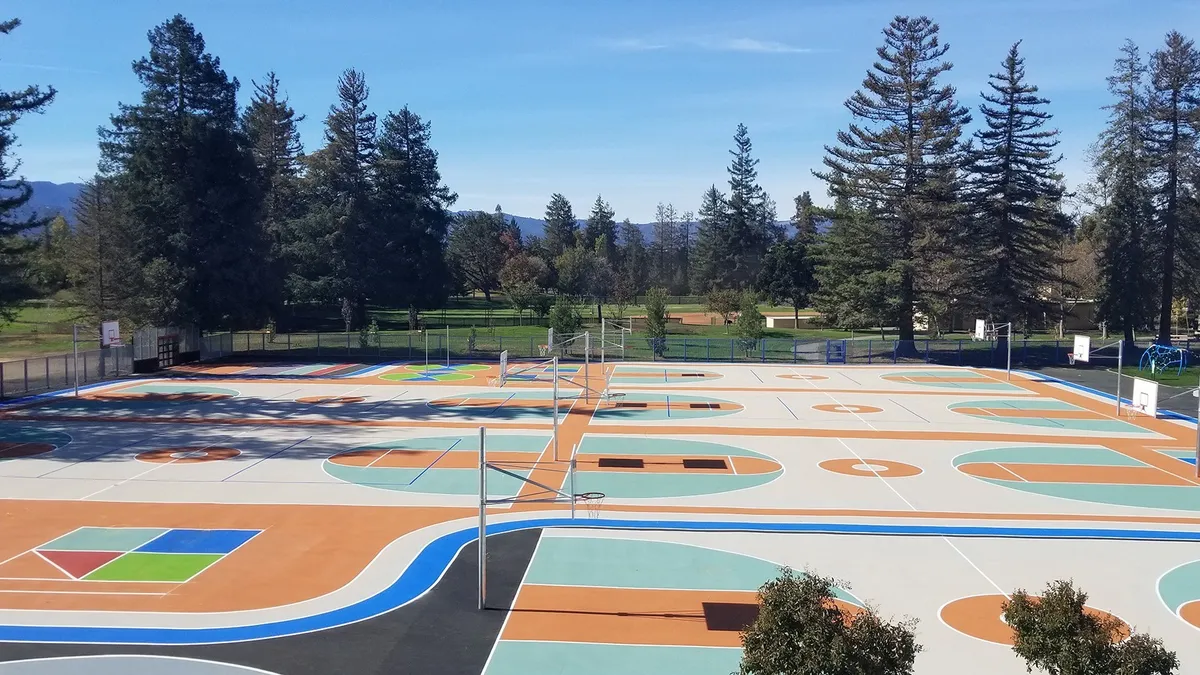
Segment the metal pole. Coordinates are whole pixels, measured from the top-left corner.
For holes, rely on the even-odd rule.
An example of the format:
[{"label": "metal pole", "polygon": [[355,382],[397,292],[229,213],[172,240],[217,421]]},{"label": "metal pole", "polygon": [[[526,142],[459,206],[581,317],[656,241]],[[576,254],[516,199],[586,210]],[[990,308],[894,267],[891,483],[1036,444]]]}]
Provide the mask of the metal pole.
[{"label": "metal pole", "polygon": [[585,404],[590,403],[590,378],[589,374],[590,362],[590,332],[585,332],[584,336],[585,342]]},{"label": "metal pole", "polygon": [[1118,369],[1117,376],[1116,399],[1116,412],[1118,419],[1121,414],[1121,387],[1123,372],[1123,363],[1124,339],[1122,338],[1118,343]]},{"label": "metal pole", "polygon": [[450,367],[450,328],[447,323],[446,330],[446,363],[448,370]]},{"label": "metal pole", "polygon": [[559,436],[558,432],[559,420],[558,391],[558,357],[554,356],[552,361],[553,385],[553,437],[552,441],[554,461],[559,461],[558,444]]},{"label": "metal pole", "polygon": [[601,359],[601,369],[603,375],[605,363],[606,331],[606,322],[604,318],[602,318],[601,329],[601,347],[600,351]]},{"label": "metal pole", "polygon": [[1195,394],[1198,400],[1197,427],[1196,456],[1197,477],[1200,477],[1200,384],[1199,382]]},{"label": "metal pole", "polygon": [[573,445],[569,471],[569,480],[571,500],[570,511],[572,520],[576,517],[576,490],[575,483],[576,463],[577,445]]},{"label": "metal pole", "polygon": [[482,425],[479,429],[479,491],[480,495],[479,506],[478,541],[478,609],[483,610],[486,605],[486,516],[487,498],[486,475],[486,455],[485,444],[486,429]]},{"label": "metal pole", "polygon": [[424,329],[425,343],[425,370],[428,371],[429,369],[429,347],[428,340],[429,338],[428,329]]},{"label": "metal pole", "polygon": [[74,381],[74,395],[78,398],[79,388],[78,350],[78,325],[73,325],[73,359]]},{"label": "metal pole", "polygon": [[1007,349],[1007,363],[1006,367],[1007,379],[1011,381],[1011,361],[1012,351],[1013,329],[1013,324],[1010,322],[1007,327],[1008,334]]}]

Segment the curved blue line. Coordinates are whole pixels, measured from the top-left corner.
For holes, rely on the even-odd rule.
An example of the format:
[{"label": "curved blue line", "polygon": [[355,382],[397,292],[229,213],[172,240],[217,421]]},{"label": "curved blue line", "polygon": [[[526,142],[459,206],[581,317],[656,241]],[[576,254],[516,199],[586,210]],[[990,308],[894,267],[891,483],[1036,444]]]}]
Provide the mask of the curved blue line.
[{"label": "curved blue line", "polygon": [[[425,546],[395,582],[374,596],[344,607],[311,616],[246,626],[211,628],[136,628],[0,625],[0,641],[92,643],[109,644],[194,644],[233,642],[272,638],[326,629],[371,618],[411,602],[432,588],[463,547],[477,538],[477,529],[473,527],[442,535]],[[763,532],[776,533],[1009,538],[1131,540],[1200,542],[1200,531],[1175,531],[1086,528],[1050,528],[832,523],[731,522],[726,521],[644,520],[541,518],[488,525],[489,535],[535,528],[569,528],[643,530],[677,530],[711,532]]]}]

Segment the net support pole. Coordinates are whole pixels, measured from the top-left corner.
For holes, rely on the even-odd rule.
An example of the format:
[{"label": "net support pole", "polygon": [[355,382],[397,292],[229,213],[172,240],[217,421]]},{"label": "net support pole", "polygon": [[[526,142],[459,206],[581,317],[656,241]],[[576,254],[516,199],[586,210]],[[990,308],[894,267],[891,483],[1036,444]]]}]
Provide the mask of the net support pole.
[{"label": "net support pole", "polygon": [[571,519],[575,519],[576,515],[576,485],[575,481],[576,475],[576,466],[577,444],[572,449],[568,478],[569,478],[569,489],[571,498],[570,507],[570,515]]},{"label": "net support pole", "polygon": [[1118,418],[1121,416],[1121,388],[1123,372],[1124,339],[1122,338],[1118,343],[1118,364],[1117,375],[1116,398],[1116,414]]},{"label": "net support pole", "polygon": [[451,353],[450,348],[450,328],[447,323],[446,330],[446,362],[447,368],[450,368],[450,357]]},{"label": "net support pole", "polygon": [[559,404],[558,387],[559,389],[558,357],[554,356],[552,361],[553,385],[552,395],[553,397],[553,427],[552,448],[555,461],[559,461],[559,451],[558,447],[559,441]]},{"label": "net support pole", "polygon": [[483,610],[486,606],[486,510],[487,504],[486,469],[486,430],[482,425],[479,429],[479,495],[478,550],[478,609]]},{"label": "net support pole", "polygon": [[1011,381],[1012,342],[1013,338],[1013,326],[1011,322],[1007,326],[1008,337],[1007,344],[1007,353],[1006,374],[1007,380]]},{"label": "net support pole", "polygon": [[584,375],[585,379],[585,404],[590,403],[590,376],[589,372],[590,366],[590,332],[585,332],[584,336],[585,352],[585,371]]},{"label": "net support pole", "polygon": [[73,366],[72,366],[74,373],[74,396],[78,398],[79,392],[79,379],[78,356],[78,325],[73,325]]},{"label": "net support pole", "polygon": [[424,329],[425,345],[425,370],[428,371],[429,369],[429,334],[428,329]]},{"label": "net support pole", "polygon": [[1196,394],[1198,401],[1197,424],[1196,453],[1197,477],[1200,477],[1200,383],[1198,383]]},{"label": "net support pole", "polygon": [[602,317],[601,324],[601,335],[600,352],[601,360],[600,359],[602,375],[603,374],[605,365],[606,333],[606,320]]}]

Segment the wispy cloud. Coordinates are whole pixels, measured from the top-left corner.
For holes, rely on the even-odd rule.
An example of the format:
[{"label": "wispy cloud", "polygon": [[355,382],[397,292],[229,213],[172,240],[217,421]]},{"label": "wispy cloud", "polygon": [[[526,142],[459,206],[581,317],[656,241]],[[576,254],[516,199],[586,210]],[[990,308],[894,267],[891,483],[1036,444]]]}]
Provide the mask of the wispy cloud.
[{"label": "wispy cloud", "polygon": [[97,75],[102,74],[100,71],[80,68],[39,64],[21,63],[4,61],[0,61],[0,67],[20,68],[46,71],[91,74]]},{"label": "wispy cloud", "polygon": [[799,47],[775,41],[761,40],[750,38],[730,38],[711,41],[702,41],[697,44],[704,48],[717,51],[782,54],[787,53],[810,53],[812,49]]},{"label": "wispy cloud", "polygon": [[655,51],[670,49],[697,49],[706,51],[769,54],[794,54],[809,53],[815,50],[775,41],[750,38],[726,38],[688,37],[690,38],[672,39],[626,38],[607,40],[602,43],[605,47],[614,51],[633,52]]},{"label": "wispy cloud", "polygon": [[605,46],[615,51],[639,52],[644,51],[652,51],[666,49],[668,45],[662,42],[656,42],[641,38],[623,38],[621,39],[609,40],[604,42]]}]

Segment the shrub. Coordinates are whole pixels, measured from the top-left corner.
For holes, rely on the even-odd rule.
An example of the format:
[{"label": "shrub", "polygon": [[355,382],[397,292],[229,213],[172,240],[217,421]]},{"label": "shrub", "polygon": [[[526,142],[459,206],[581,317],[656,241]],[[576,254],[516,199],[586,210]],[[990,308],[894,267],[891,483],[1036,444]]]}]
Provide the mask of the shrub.
[{"label": "shrub", "polygon": [[555,334],[564,338],[577,334],[582,329],[582,317],[576,305],[564,296],[560,296],[550,311],[549,323]]},{"label": "shrub", "polygon": [[667,349],[666,340],[669,315],[667,308],[667,291],[662,288],[652,288],[647,292],[645,301],[646,313],[646,329],[649,345],[655,357],[665,355]]}]

